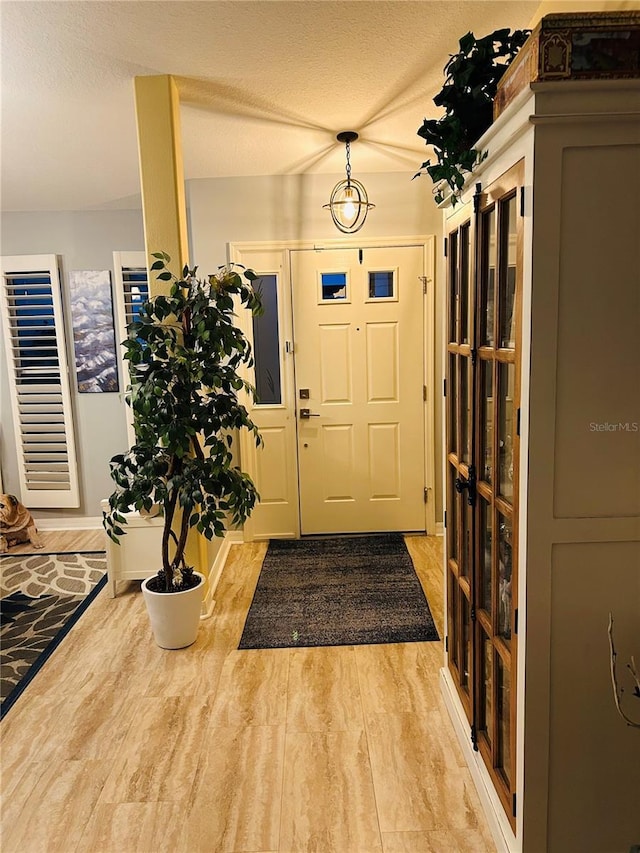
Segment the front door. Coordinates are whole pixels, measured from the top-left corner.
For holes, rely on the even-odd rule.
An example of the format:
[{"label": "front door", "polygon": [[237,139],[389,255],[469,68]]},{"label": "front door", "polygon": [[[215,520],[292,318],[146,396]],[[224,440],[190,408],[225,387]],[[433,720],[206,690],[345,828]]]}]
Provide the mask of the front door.
[{"label": "front door", "polygon": [[366,532],[400,530],[425,530],[425,482],[424,277],[424,245],[383,248],[303,249],[290,252],[293,314],[300,513],[301,534]]},{"label": "front door", "polygon": [[244,400],[263,437],[264,445],[258,450],[250,435],[240,432],[241,465],[256,483],[261,500],[244,527],[244,539],[294,538],[301,534],[403,530],[435,532],[434,481],[434,241],[432,237],[387,241],[327,241],[322,248],[310,243],[247,243],[230,245],[230,258],[260,273],[265,311],[262,317],[251,319],[247,312],[238,312],[238,322],[252,343],[256,363],[245,376],[258,390],[258,401]]}]

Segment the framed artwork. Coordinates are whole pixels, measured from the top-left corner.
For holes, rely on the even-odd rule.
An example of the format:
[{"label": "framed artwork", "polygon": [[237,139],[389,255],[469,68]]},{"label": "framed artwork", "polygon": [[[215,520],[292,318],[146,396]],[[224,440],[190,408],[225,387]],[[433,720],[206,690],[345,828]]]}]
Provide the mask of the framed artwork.
[{"label": "framed artwork", "polygon": [[82,393],[115,392],[119,390],[110,270],[80,270],[70,272],[70,299],[78,391]]}]

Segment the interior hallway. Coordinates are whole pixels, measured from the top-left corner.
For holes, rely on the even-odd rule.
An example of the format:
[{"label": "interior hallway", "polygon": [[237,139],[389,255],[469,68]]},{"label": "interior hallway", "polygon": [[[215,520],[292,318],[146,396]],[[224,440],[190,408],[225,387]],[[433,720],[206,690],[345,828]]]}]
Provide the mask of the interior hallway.
[{"label": "interior hallway", "polygon": [[[114,601],[103,590],[11,710],[2,725],[2,850],[6,853],[46,851],[105,853],[173,853],[220,852],[285,853],[489,853],[494,847],[440,694],[437,675],[443,659],[442,642],[238,652],[237,648],[267,543],[233,546],[216,593],[214,617],[202,623],[196,645],[181,651],[163,651],[154,644],[137,584],[129,584]],[[406,539],[441,637],[443,632],[442,538],[411,536]],[[46,551],[103,548],[101,532],[44,533]]]}]

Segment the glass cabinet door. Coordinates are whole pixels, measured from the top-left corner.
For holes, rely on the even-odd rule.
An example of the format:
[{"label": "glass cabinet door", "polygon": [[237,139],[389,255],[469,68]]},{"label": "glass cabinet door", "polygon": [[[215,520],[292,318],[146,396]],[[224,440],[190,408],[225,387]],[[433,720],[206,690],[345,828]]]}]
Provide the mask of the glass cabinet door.
[{"label": "glass cabinet door", "polygon": [[470,212],[463,212],[456,217],[456,225],[448,235],[447,394],[447,547],[448,633],[449,664],[467,714],[472,716],[473,694],[473,628],[472,624],[473,600],[472,566],[473,562],[473,511],[466,486],[472,473],[473,433],[473,367],[471,357],[474,328],[473,317],[473,270],[472,227]]},{"label": "glass cabinet door", "polygon": [[519,165],[483,191],[478,213],[478,224],[480,251],[477,279],[478,311],[481,331],[477,362],[478,407],[475,426],[476,446],[479,461],[476,514],[479,533],[476,554],[479,570],[476,582],[477,617],[475,624],[475,650],[479,675],[474,689],[482,701],[483,712],[476,720],[477,745],[487,765],[509,818],[514,822],[513,799],[515,780],[515,687],[517,511],[519,405],[519,319],[522,272],[522,217],[520,213],[520,191],[522,171]]},{"label": "glass cabinet door", "polygon": [[448,665],[470,723],[472,740],[484,759],[509,819],[514,824],[516,702],[517,578],[517,516],[519,437],[520,359],[520,325],[523,218],[519,209],[523,169],[520,163],[480,193],[476,211],[463,210],[451,219],[448,236],[447,401],[447,527]]}]

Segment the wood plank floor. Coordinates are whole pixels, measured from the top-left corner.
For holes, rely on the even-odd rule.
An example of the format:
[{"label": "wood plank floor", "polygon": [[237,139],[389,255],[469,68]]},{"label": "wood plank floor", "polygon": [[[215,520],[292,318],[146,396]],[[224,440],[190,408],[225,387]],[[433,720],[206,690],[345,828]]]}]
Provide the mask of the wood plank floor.
[{"label": "wood plank floor", "polygon": [[[138,584],[131,583],[114,601],[102,592],[1,723],[2,845],[3,853],[81,853],[242,853],[490,853],[494,848],[471,780],[441,698],[437,679],[443,655],[441,642],[327,648],[238,651],[237,647],[266,549],[264,542],[233,546],[217,590],[214,617],[202,623],[196,645],[182,651],[163,651],[153,644]],[[413,535],[406,539],[441,635],[443,606],[441,540]],[[101,533],[44,531],[46,551],[101,548]]]}]

